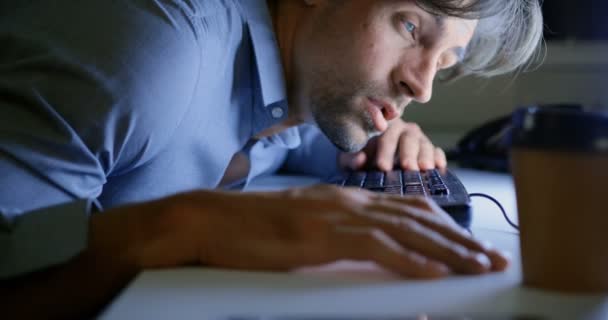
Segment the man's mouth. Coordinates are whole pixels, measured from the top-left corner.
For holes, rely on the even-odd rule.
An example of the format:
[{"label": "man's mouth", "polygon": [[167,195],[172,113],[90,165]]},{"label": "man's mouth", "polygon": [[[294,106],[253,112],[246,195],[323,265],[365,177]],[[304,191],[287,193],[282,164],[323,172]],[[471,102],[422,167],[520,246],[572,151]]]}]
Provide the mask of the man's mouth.
[{"label": "man's mouth", "polygon": [[366,108],[368,112],[376,130],[380,132],[384,132],[388,127],[388,121],[389,121],[399,116],[397,111],[395,107],[391,104],[387,102],[369,97],[367,97],[366,102]]}]

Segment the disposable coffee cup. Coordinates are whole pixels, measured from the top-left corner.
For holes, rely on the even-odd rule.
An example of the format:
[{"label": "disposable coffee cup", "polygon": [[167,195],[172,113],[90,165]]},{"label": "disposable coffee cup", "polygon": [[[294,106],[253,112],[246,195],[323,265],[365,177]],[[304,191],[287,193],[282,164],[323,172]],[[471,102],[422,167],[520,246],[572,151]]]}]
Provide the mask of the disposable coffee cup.
[{"label": "disposable coffee cup", "polygon": [[511,167],[515,183],[518,210],[523,280],[525,286],[568,292],[608,293],[608,114],[599,112],[588,112],[564,109],[527,107],[518,110],[513,115]]}]

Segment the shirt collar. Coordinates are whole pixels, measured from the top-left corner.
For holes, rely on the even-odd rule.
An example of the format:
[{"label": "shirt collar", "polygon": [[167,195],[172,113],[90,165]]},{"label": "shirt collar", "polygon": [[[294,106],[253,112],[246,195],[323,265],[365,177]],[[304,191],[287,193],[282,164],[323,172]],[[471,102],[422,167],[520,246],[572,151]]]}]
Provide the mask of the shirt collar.
[{"label": "shirt collar", "polygon": [[248,24],[253,45],[255,60],[257,67],[264,106],[268,106],[275,103],[286,100],[286,89],[281,57],[278,45],[272,24],[272,20],[265,0],[251,1],[253,0],[241,0],[241,5]]},{"label": "shirt collar", "polygon": [[[279,48],[272,23],[272,19],[265,0],[241,0],[240,4],[242,8],[243,15],[246,19],[251,38],[261,94],[262,104],[266,110],[261,114],[266,114],[267,117],[273,118],[272,122],[277,123],[285,119],[288,113],[286,88],[281,57]],[[297,127],[293,127],[285,130],[264,140],[264,144],[273,144],[291,149],[299,146],[301,140]],[[277,116],[277,112],[282,116]]]}]

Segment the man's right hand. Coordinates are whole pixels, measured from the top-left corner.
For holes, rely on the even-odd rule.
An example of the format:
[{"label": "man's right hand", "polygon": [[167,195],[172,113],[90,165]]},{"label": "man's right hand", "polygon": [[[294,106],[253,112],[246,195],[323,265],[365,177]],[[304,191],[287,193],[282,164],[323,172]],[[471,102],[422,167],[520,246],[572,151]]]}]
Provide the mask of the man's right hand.
[{"label": "man's right hand", "polygon": [[418,197],[397,197],[360,190],[339,188],[332,186],[315,186],[278,192],[244,193],[209,191],[197,191],[157,201],[155,205],[169,211],[161,225],[154,228],[171,233],[170,242],[150,238],[145,247],[140,247],[137,251],[140,267],[145,268],[169,266],[194,262],[209,266],[253,270],[289,270],[297,267],[323,264],[342,259],[374,261],[389,270],[408,277],[425,278],[441,277],[451,273],[474,274],[504,270],[509,263],[505,256],[472,238],[432,201]]}]

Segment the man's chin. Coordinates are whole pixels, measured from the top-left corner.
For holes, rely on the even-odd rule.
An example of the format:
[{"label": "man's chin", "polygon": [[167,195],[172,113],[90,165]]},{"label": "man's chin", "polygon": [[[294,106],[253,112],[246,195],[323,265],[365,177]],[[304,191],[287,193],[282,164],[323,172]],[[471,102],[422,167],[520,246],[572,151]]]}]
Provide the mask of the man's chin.
[{"label": "man's chin", "polygon": [[317,126],[328,139],[330,141],[341,151],[349,153],[357,152],[361,150],[366,146],[371,135],[360,128],[356,128],[351,125],[340,126],[338,123],[334,122],[324,126],[323,123],[317,122]]},{"label": "man's chin", "polygon": [[367,144],[360,144],[354,145],[342,146],[338,144],[334,143],[335,146],[341,151],[347,153],[353,153],[361,151],[365,146]]},{"label": "man's chin", "polygon": [[381,135],[382,133],[377,131],[373,131],[366,134],[367,138],[361,138],[357,139],[352,136],[348,136],[340,135],[337,139],[333,139],[329,137],[330,141],[340,150],[344,152],[350,153],[359,152],[368,144],[369,140]]},{"label": "man's chin", "polygon": [[368,139],[357,139],[351,136],[340,135],[336,137],[328,136],[328,138],[340,151],[348,153],[352,153],[360,151],[367,145]]}]

